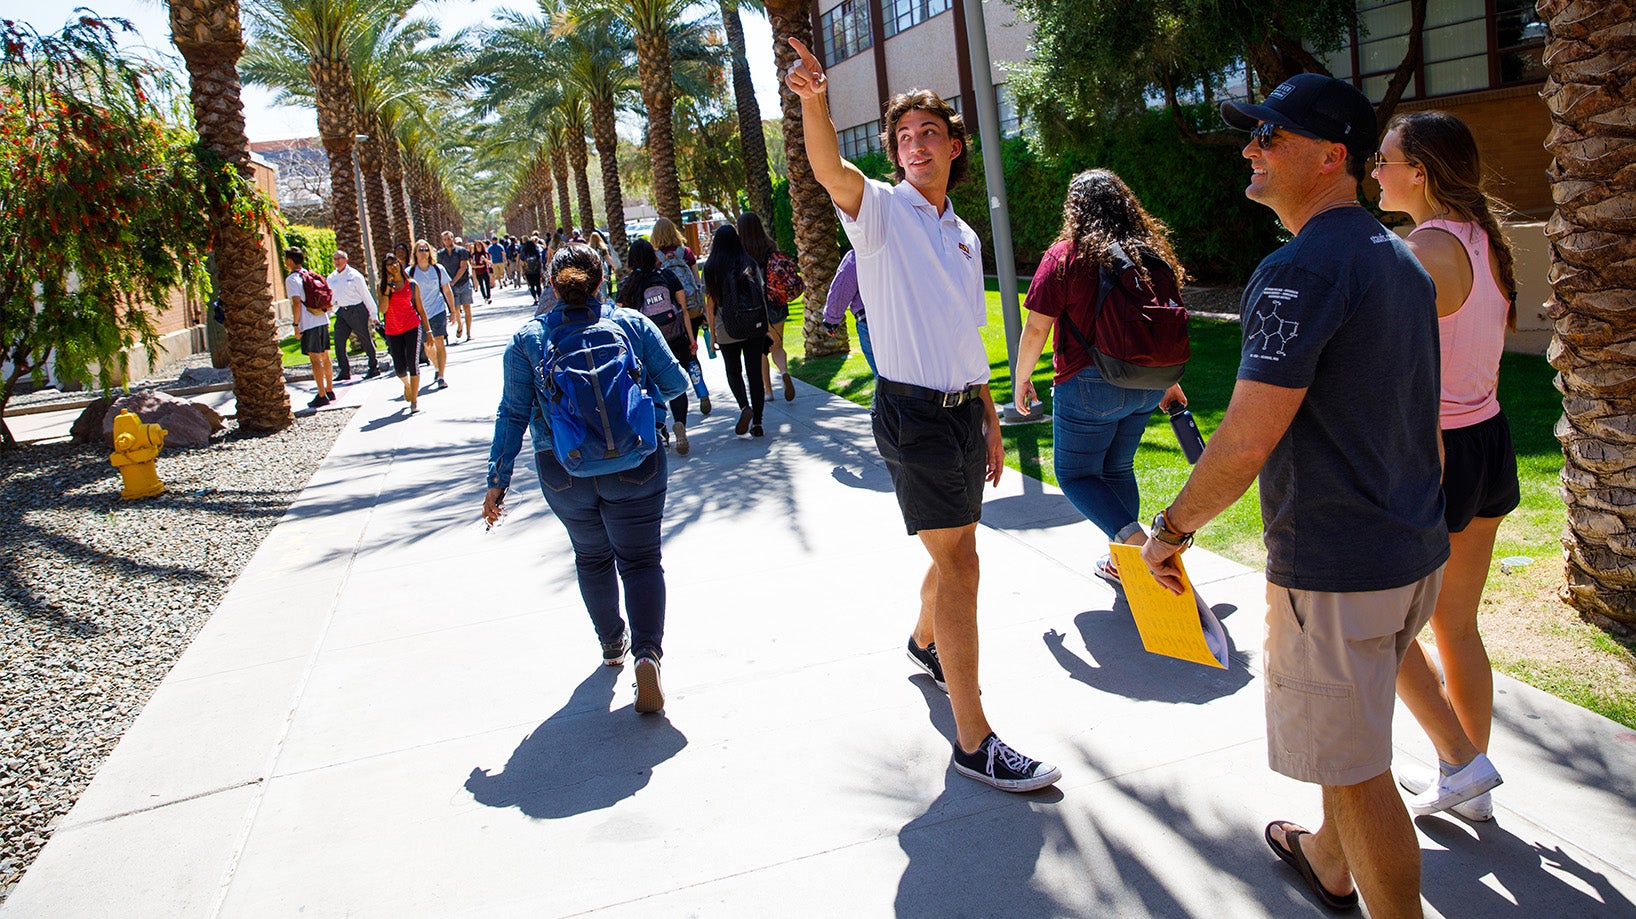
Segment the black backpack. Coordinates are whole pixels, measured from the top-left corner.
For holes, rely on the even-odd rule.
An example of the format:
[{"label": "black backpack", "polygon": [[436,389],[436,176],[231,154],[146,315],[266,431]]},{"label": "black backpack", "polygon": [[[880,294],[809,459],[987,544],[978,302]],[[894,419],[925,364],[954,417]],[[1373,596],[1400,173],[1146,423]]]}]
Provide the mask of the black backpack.
[{"label": "black backpack", "polygon": [[752,341],[767,334],[768,322],[766,294],[761,272],[751,260],[745,257],[725,279],[723,302],[718,305],[723,331],[736,341]]},{"label": "black backpack", "polygon": [[1090,339],[1064,310],[1061,319],[1090,357],[1100,376],[1115,387],[1161,391],[1180,381],[1190,356],[1187,309],[1182,304],[1179,286],[1172,268],[1156,253],[1144,246],[1137,250],[1148,277],[1144,282],[1136,264],[1117,243],[1108,249],[1113,265],[1101,267],[1096,304],[1092,314]]}]

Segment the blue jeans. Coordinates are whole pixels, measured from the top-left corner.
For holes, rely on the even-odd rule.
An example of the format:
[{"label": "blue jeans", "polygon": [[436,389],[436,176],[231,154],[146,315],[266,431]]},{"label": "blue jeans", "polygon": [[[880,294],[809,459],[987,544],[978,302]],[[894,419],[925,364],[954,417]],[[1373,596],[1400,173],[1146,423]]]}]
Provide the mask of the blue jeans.
[{"label": "blue jeans", "polygon": [[880,376],[876,367],[867,321],[860,319],[855,322],[856,335],[859,346],[873,375]]},{"label": "blue jeans", "polygon": [[1140,510],[1140,498],[1133,460],[1149,418],[1163,397],[1164,390],[1136,390],[1117,387],[1104,381],[1092,366],[1053,388],[1053,463],[1060,488],[1079,511],[1114,540],[1128,536]]},{"label": "blue jeans", "polygon": [[667,488],[667,464],[664,449],[657,450],[634,469],[584,478],[569,475],[549,449],[536,453],[540,483],[548,504],[567,529],[574,550],[579,589],[600,641],[617,641],[626,626],[620,615],[619,584],[622,580],[634,651],[660,657],[666,608],[666,592],[661,561],[660,528]]}]

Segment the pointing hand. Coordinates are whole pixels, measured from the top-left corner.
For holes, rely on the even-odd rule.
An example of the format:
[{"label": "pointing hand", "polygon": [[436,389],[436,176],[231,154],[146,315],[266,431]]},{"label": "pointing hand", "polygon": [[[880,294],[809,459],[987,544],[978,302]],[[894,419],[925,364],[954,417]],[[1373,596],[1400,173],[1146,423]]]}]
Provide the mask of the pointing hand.
[{"label": "pointing hand", "polygon": [[827,92],[827,78],[819,61],[807,47],[798,39],[791,37],[789,43],[799,56],[799,60],[791,68],[787,74],[785,82],[789,89],[802,99],[812,99]]}]

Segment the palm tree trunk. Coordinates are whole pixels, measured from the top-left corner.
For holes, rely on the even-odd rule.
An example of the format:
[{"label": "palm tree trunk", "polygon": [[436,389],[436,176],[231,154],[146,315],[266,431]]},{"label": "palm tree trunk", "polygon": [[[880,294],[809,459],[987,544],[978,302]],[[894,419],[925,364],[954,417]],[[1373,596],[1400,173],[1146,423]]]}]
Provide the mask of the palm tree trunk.
[{"label": "palm tree trunk", "polygon": [[395,137],[387,133],[383,138],[383,176],[386,188],[386,199],[389,206],[390,226],[389,243],[393,245],[400,243],[411,245],[413,240],[411,221],[404,191],[404,169],[400,146]]},{"label": "palm tree trunk", "polygon": [[1549,170],[1557,209],[1546,230],[1552,242],[1552,297],[1546,310],[1556,326],[1550,355],[1564,399],[1564,414],[1556,429],[1566,457],[1561,475],[1567,503],[1566,580],[1561,597],[1587,617],[1636,626],[1636,422],[1630,408],[1636,401],[1636,287],[1636,148],[1628,140],[1636,131],[1636,104],[1628,90],[1629,24],[1636,16],[1636,5],[1628,0],[1542,0],[1537,9],[1549,29],[1544,59],[1550,75],[1541,94],[1551,114],[1552,128],[1545,143],[1554,158]]},{"label": "palm tree trunk", "polygon": [[382,128],[377,118],[371,114],[365,119],[365,129],[369,139],[360,146],[359,165],[364,181],[365,199],[369,222],[369,238],[366,242],[364,265],[372,266],[377,273],[372,279],[377,283],[381,255],[390,251],[391,231],[386,191],[383,179],[384,162]]},{"label": "palm tree trunk", "polygon": [[573,218],[570,197],[568,153],[562,144],[553,149],[550,163],[559,209],[560,221],[551,222],[551,229],[571,223]]},{"label": "palm tree trunk", "polygon": [[567,144],[579,207],[580,227],[583,236],[588,240],[596,224],[592,204],[591,191],[587,173],[588,153],[583,123],[572,127],[567,133]]},{"label": "palm tree trunk", "polygon": [[668,35],[665,31],[644,31],[637,34],[638,75],[643,101],[648,113],[648,130],[647,141],[653,174],[654,204],[659,215],[670,220],[679,228],[683,226],[680,187],[675,158],[673,127],[674,90],[671,78],[671,59]]},{"label": "palm tree trunk", "polygon": [[719,0],[720,10],[732,56],[732,74],[740,137],[741,157],[750,207],[761,216],[769,232],[773,233],[772,187],[761,115],[747,60],[746,45],[737,0]]},{"label": "palm tree trunk", "polygon": [[331,181],[332,228],[335,232],[337,247],[350,252],[363,252],[353,160],[357,120],[351,92],[352,80],[349,66],[345,60],[314,59],[307,65],[315,87],[318,128],[329,162]]},{"label": "palm tree trunk", "polygon": [[617,156],[617,121],[614,102],[610,99],[591,103],[591,116],[593,137],[601,169],[605,212],[608,223],[609,237],[608,242],[617,254],[622,265],[628,263],[628,242],[626,237],[624,209]]},{"label": "palm tree trunk", "polygon": [[[239,428],[246,431],[275,432],[291,426],[293,418],[283,377],[263,234],[239,225],[226,211],[212,214],[218,294],[225,317],[229,365],[232,370]],[[191,97],[199,134],[205,147],[248,177],[251,171],[237,63],[244,47],[237,0],[173,0],[169,9],[174,41],[185,59],[190,75]]]},{"label": "palm tree trunk", "polygon": [[[786,163],[799,261],[805,285],[805,302],[803,326],[804,353],[808,358],[847,352],[850,347],[844,332],[831,338],[822,327],[823,307],[841,255],[836,240],[837,226],[833,206],[826,190],[816,181],[805,152],[801,101],[785,87],[781,86]],[[793,36],[811,45],[811,25],[806,5],[793,3],[788,6],[766,4],[772,26],[777,73],[787,73],[797,57],[787,40]]]}]

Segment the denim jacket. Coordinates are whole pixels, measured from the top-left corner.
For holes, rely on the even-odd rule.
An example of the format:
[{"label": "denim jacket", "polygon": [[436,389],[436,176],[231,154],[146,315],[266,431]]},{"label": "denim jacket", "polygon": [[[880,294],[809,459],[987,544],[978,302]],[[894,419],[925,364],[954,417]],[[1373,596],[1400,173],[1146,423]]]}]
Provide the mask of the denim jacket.
[{"label": "denim jacket", "polygon": [[[536,452],[552,449],[550,426],[545,414],[544,398],[535,385],[535,369],[542,359],[547,338],[562,322],[560,307],[533,318],[518,330],[503,355],[503,391],[497,414],[487,473],[487,488],[509,488],[515,459],[521,449],[523,433],[527,428]],[[689,381],[657,327],[643,314],[608,303],[600,304],[602,313],[623,327],[643,366],[645,388],[661,406],[685,392]],[[599,470],[595,461],[583,467],[588,476],[615,469]],[[618,459],[607,463],[617,467]]]}]

